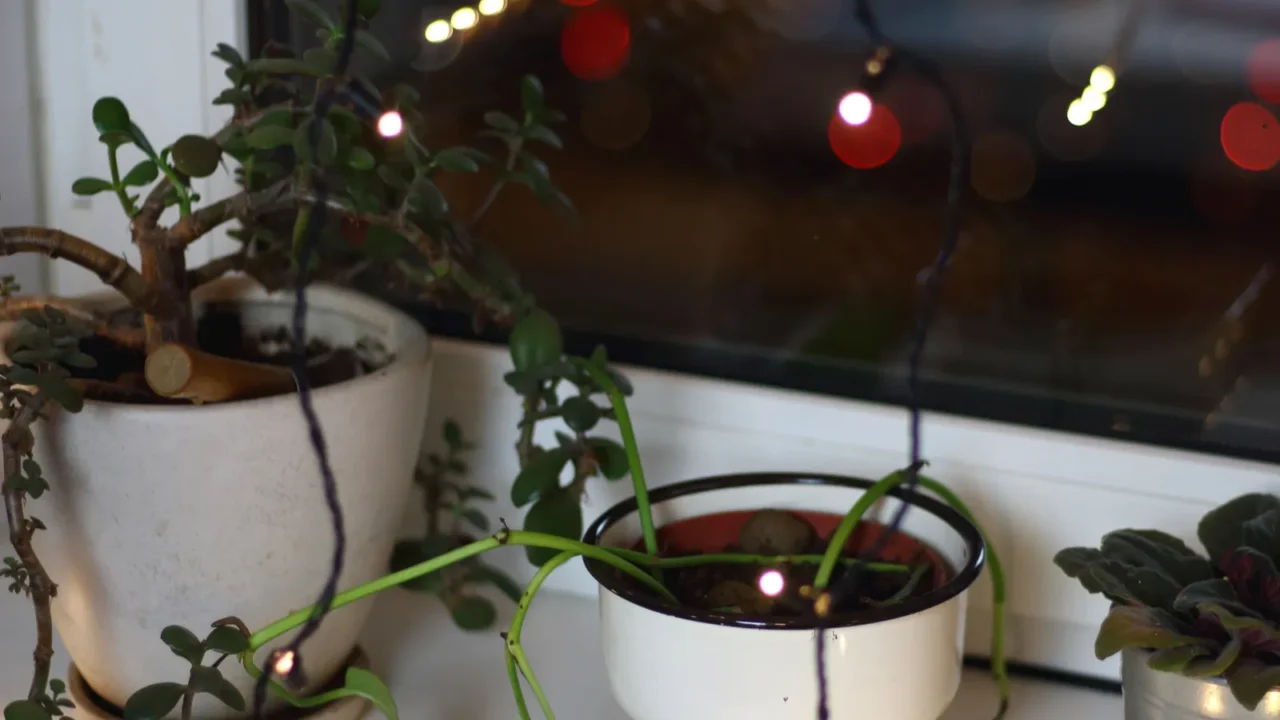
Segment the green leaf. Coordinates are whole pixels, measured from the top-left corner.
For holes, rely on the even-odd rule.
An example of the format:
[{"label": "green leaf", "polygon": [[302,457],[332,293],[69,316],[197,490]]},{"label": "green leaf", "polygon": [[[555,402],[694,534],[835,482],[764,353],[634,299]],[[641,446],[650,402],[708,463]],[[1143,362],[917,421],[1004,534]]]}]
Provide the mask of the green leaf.
[{"label": "green leaf", "polygon": [[375,17],[380,10],[381,6],[381,0],[357,0],[357,12],[360,17],[367,21]]},{"label": "green leaf", "polygon": [[469,522],[479,530],[484,533],[488,533],[490,528],[490,523],[488,518],[479,510],[472,508],[460,508],[456,514]]},{"label": "green leaf", "polygon": [[94,124],[99,133],[118,132],[129,132],[131,128],[131,121],[128,110],[122,101],[117,98],[108,96],[100,98],[96,101],[92,109],[92,116]]},{"label": "green leaf", "polygon": [[205,639],[204,644],[209,650],[230,655],[236,655],[248,649],[248,640],[240,630],[232,626],[220,626],[213,629]]},{"label": "green leaf", "polygon": [[583,433],[588,432],[596,426],[601,416],[601,409],[588,398],[580,396],[573,396],[566,399],[561,406],[561,414],[567,425],[576,432]]},{"label": "green leaf", "polygon": [[437,185],[426,176],[418,176],[410,187],[409,192],[412,200],[411,205],[418,209],[422,209],[431,215],[437,217],[442,217],[448,214],[448,206],[447,199]]},{"label": "green leaf", "polygon": [[54,678],[49,681],[49,686],[52,693],[56,695],[61,694],[66,692],[66,686],[64,681],[60,679]]},{"label": "green leaf", "polygon": [[543,85],[539,78],[530,74],[522,78],[521,90],[523,107],[525,111],[535,116],[540,115],[545,108],[545,93]]},{"label": "green leaf", "polygon": [[371,701],[383,714],[387,720],[399,720],[398,711],[390,691],[387,687],[378,677],[368,670],[352,667],[347,670],[345,681],[345,688]]},{"label": "green leaf", "polygon": [[259,123],[248,134],[246,141],[251,147],[258,149],[271,149],[287,145],[293,142],[294,132],[291,128],[277,125],[271,125]]},{"label": "green leaf", "polygon": [[1246,547],[1254,549],[1273,560],[1280,557],[1280,507],[1263,513],[1245,522],[1242,527],[1242,544]]},{"label": "green leaf", "polygon": [[[397,572],[427,561],[438,555],[451,549],[452,543],[447,543],[441,535],[434,538],[397,542],[394,547],[390,563],[391,572]],[[440,573],[436,571],[402,583],[401,587],[412,591],[437,593],[443,590],[444,586]]]},{"label": "green leaf", "polygon": [[194,633],[184,627],[177,625],[172,625],[164,627],[159,637],[171,650],[174,654],[195,664],[200,662],[204,653],[204,649],[200,641]]},{"label": "green leaf", "polygon": [[4,720],[51,720],[51,714],[35,701],[24,699],[12,702],[5,706],[3,714]]},{"label": "green leaf", "polygon": [[155,162],[148,159],[140,162],[131,169],[122,179],[122,183],[126,186],[139,186],[146,185],[154,181],[158,178],[159,172]]},{"label": "green leaf", "polygon": [[[577,494],[564,490],[559,490],[542,496],[529,510],[525,517],[523,529],[527,531],[545,533],[579,541],[582,534],[583,526],[582,510]],[[526,547],[526,554],[530,563],[540,566],[559,553],[559,550],[544,548]]]},{"label": "green leaf", "polygon": [[557,149],[563,149],[563,143],[559,135],[549,128],[542,125],[535,125],[526,129],[525,134],[530,140],[535,140]]},{"label": "green leaf", "polygon": [[91,177],[83,177],[74,181],[72,185],[72,192],[77,195],[82,196],[92,196],[104,192],[114,190],[114,186],[108,181],[103,179]]},{"label": "green leaf", "polygon": [[201,178],[210,176],[217,168],[222,155],[221,147],[214,141],[202,136],[189,134],[179,138],[172,146],[172,159],[175,167],[181,172],[193,178]]},{"label": "green leaf", "polygon": [[325,11],[309,0],[285,0],[285,4],[289,7],[292,13],[305,19],[312,24],[332,31],[335,27],[333,22]]},{"label": "green leaf", "polygon": [[443,428],[443,435],[446,443],[449,448],[456,451],[462,449],[464,441],[461,427],[454,419],[446,419]]},{"label": "green leaf", "polygon": [[314,66],[300,59],[292,58],[257,58],[247,62],[245,66],[247,71],[261,74],[298,75],[316,76],[323,75]]},{"label": "green leaf", "polygon": [[220,685],[209,693],[233,710],[239,712],[243,712],[246,708],[246,703],[244,698],[238,689],[229,681],[224,679]]},{"label": "green leaf", "polygon": [[332,51],[323,47],[318,47],[309,49],[304,52],[302,57],[305,62],[314,67],[318,75],[326,75],[331,73],[336,65],[337,61],[337,55]]},{"label": "green leaf", "polygon": [[463,630],[472,631],[481,631],[490,628],[496,620],[496,610],[491,602],[484,598],[476,596],[463,595],[451,602],[449,609],[456,625]]},{"label": "green leaf", "polygon": [[56,375],[46,373],[40,375],[36,384],[42,394],[46,394],[51,400],[60,405],[69,412],[78,413],[83,407],[83,398],[81,394],[61,377]]},{"label": "green leaf", "polygon": [[488,583],[494,585],[497,589],[514,602],[519,602],[523,594],[523,588],[504,572],[492,566],[477,560],[469,569],[467,581],[471,583]]},{"label": "green leaf", "polygon": [[433,158],[433,163],[437,167],[446,171],[472,173],[477,172],[480,168],[479,164],[470,155],[465,148],[448,148],[437,152]]},{"label": "green leaf", "polygon": [[412,249],[412,245],[408,239],[390,227],[383,225],[369,225],[366,232],[364,249],[367,255],[376,260],[383,261],[394,259],[402,256]]},{"label": "green leaf", "polygon": [[1221,608],[1235,616],[1261,619],[1261,615],[1240,601],[1230,581],[1222,578],[1215,578],[1190,584],[1181,590],[1172,606],[1179,612],[1191,612],[1209,606]]},{"label": "green leaf", "polygon": [[1100,549],[1104,555],[1128,564],[1146,567],[1161,571],[1179,585],[1185,585],[1212,577],[1214,573],[1212,565],[1178,538],[1156,530],[1117,530],[1103,537]]},{"label": "green leaf", "polygon": [[189,682],[188,686],[196,692],[212,693],[218,690],[225,681],[220,671],[216,668],[197,665],[191,669]]},{"label": "green leaf", "polygon": [[1155,651],[1148,656],[1147,664],[1151,669],[1162,672],[1181,673],[1191,661],[1211,653],[1211,649],[1203,645],[1183,645],[1183,646],[1167,648]]},{"label": "green leaf", "polygon": [[335,130],[332,124],[327,120],[322,121],[320,125],[320,141],[318,147],[318,157],[312,159],[310,144],[310,128],[315,119],[300,124],[294,133],[293,142],[293,148],[298,158],[304,162],[311,162],[320,166],[327,166],[332,163],[337,153],[337,139]]},{"label": "green leaf", "polygon": [[1272,510],[1280,509],[1280,498],[1266,493],[1250,493],[1233,499],[1209,512],[1203,516],[1198,526],[1197,534],[1211,561],[1218,562],[1228,553],[1244,544],[1245,526],[1247,522]]},{"label": "green leaf", "polygon": [[1222,676],[1227,670],[1239,657],[1243,648],[1243,643],[1239,637],[1233,637],[1215,653],[1209,653],[1193,659],[1181,670],[1182,674],[1191,677],[1200,677],[1209,678]]},{"label": "green leaf", "polygon": [[14,384],[27,386],[36,385],[39,381],[39,374],[29,368],[19,367],[11,367],[7,373],[8,379]]},{"label": "green leaf", "polygon": [[484,114],[483,119],[486,124],[502,132],[513,134],[519,130],[519,125],[515,120],[505,113],[498,111],[489,111]]},{"label": "green leaf", "polygon": [[516,323],[511,332],[509,340],[509,347],[515,369],[519,371],[527,371],[559,361],[563,355],[563,337],[558,323],[552,315],[544,310],[535,309]]},{"label": "green leaf", "polygon": [[186,690],[186,686],[171,682],[165,682],[147,686],[133,693],[126,702],[123,714],[123,720],[160,720],[174,708],[182,698]]},{"label": "green leaf", "polygon": [[130,123],[128,131],[133,142],[149,157],[155,158],[157,155],[156,151],[147,138],[144,132],[134,123]]},{"label": "green leaf", "polygon": [[1245,658],[1236,663],[1227,674],[1227,681],[1233,695],[1248,711],[1253,712],[1264,697],[1274,688],[1280,685],[1280,666],[1269,665],[1253,658]]},{"label": "green leaf", "polygon": [[134,141],[131,134],[125,131],[111,131],[99,134],[99,141],[111,148],[116,148]]},{"label": "green leaf", "polygon": [[252,100],[252,95],[249,91],[238,88],[229,88],[224,90],[216,96],[212,102],[215,105],[229,105],[246,104]]},{"label": "green leaf", "polygon": [[373,169],[375,165],[375,159],[370,151],[361,147],[352,147],[347,157],[347,165],[353,169],[364,171]]},{"label": "green leaf", "polygon": [[355,41],[356,45],[382,60],[387,61],[391,60],[390,54],[383,44],[379,41],[370,33],[364,30],[356,30]]},{"label": "green leaf", "polygon": [[1126,648],[1154,650],[1192,645],[1204,645],[1205,641],[1179,632],[1173,616],[1161,610],[1124,605],[1114,606],[1101,624],[1095,643],[1095,655],[1100,660],[1105,659]]},{"label": "green leaf", "polygon": [[244,60],[240,53],[233,47],[225,43],[217,43],[215,50],[210,54],[214,57],[221,59],[231,65],[237,67],[244,65]]},{"label": "green leaf", "polygon": [[532,458],[518,474],[511,488],[511,500],[516,507],[522,507],[537,500],[546,493],[559,486],[559,478],[564,467],[571,459],[570,454],[563,448],[555,448],[546,451]]},{"label": "green leaf", "polygon": [[601,437],[593,437],[586,440],[586,444],[590,449],[603,476],[609,480],[619,480],[625,478],[629,473],[629,467],[625,449],[622,445],[610,439]]}]

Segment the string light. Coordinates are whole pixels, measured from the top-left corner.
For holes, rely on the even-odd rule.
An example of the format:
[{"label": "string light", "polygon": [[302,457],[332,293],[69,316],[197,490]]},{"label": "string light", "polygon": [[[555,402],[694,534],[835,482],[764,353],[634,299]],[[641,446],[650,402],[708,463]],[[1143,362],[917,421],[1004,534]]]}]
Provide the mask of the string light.
[{"label": "string light", "polygon": [[781,594],[785,587],[785,579],[781,572],[774,570],[767,570],[758,577],[758,586],[763,594],[770,597],[775,597]]},{"label": "string light", "polygon": [[847,94],[841,99],[838,105],[838,111],[841,118],[850,125],[857,126],[865,124],[871,117],[873,106],[872,100],[865,92],[855,91]]},{"label": "string light", "polygon": [[393,111],[386,111],[377,119],[377,130],[380,135],[385,138],[393,138],[399,136],[403,130],[403,119],[399,112]]},{"label": "string light", "polygon": [[462,7],[455,11],[451,17],[450,23],[455,30],[464,31],[473,28],[478,24],[479,16],[475,9],[468,7]]},{"label": "string light", "polygon": [[1081,99],[1075,99],[1069,104],[1067,112],[1067,119],[1073,125],[1078,127],[1086,125],[1092,119],[1093,111],[1086,107]]},{"label": "string light", "polygon": [[1094,68],[1090,77],[1090,86],[1104,93],[1108,93],[1115,87],[1116,77],[1114,70],[1109,66],[1104,64]]},{"label": "string light", "polygon": [[477,6],[480,14],[487,16],[494,16],[503,12],[506,8],[506,0],[480,0]]},{"label": "string light", "polygon": [[1083,90],[1080,99],[1081,104],[1093,114],[1105,107],[1107,100],[1107,94],[1093,86],[1089,86]]},{"label": "string light", "polygon": [[449,21],[438,19],[428,24],[424,31],[424,36],[427,41],[433,43],[441,43],[447,40],[452,36],[453,28]]},{"label": "string light", "polygon": [[283,677],[287,677],[293,669],[295,660],[295,653],[290,650],[286,650],[277,657],[273,665],[273,670],[277,676]]}]

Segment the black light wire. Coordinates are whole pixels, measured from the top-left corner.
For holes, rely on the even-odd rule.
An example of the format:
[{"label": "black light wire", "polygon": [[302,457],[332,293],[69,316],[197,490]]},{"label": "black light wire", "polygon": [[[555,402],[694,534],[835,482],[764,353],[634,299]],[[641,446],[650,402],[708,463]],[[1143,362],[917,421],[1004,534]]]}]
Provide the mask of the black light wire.
[{"label": "black light wire", "polygon": [[[873,89],[882,85],[893,65],[910,69],[940,92],[947,107],[952,127],[950,170],[944,210],[943,228],[937,254],[925,282],[924,294],[917,316],[908,364],[909,451],[910,463],[906,470],[905,494],[896,512],[875,543],[849,571],[840,576],[826,595],[826,609],[836,608],[838,598],[852,594],[863,574],[864,563],[873,561],[883,552],[891,538],[899,532],[909,507],[908,499],[917,490],[919,469],[924,465],[921,459],[921,390],[920,371],[927,338],[940,299],[943,277],[958,244],[967,178],[971,164],[969,130],[958,98],[935,63],[894,43],[882,31],[868,0],[857,0],[854,16],[875,47],[874,53],[864,66],[864,91],[871,95]],[[830,715],[825,663],[826,637],[828,628],[838,623],[829,623],[827,612],[818,613],[816,652],[816,663],[819,692],[817,716],[819,720],[829,720]]]},{"label": "black light wire", "polygon": [[[300,647],[316,631],[331,608],[344,563],[346,546],[345,522],[323,432],[313,404],[308,370],[306,320],[308,306],[306,292],[312,259],[317,249],[326,218],[328,189],[322,173],[315,172],[311,179],[314,199],[299,250],[292,329],[292,371],[297,385],[298,397],[322,479],[324,495],[334,535],[334,550],[329,573],[312,613],[291,642],[272,653],[255,686],[253,712],[255,720],[262,719],[269,681],[280,658],[291,654],[292,662],[285,679],[297,686],[305,684]],[[308,141],[311,159],[319,158],[323,122],[341,85],[331,81],[319,89],[308,131]],[[357,0],[347,0],[343,34],[333,75],[340,80],[345,76],[354,49],[357,26]]]}]

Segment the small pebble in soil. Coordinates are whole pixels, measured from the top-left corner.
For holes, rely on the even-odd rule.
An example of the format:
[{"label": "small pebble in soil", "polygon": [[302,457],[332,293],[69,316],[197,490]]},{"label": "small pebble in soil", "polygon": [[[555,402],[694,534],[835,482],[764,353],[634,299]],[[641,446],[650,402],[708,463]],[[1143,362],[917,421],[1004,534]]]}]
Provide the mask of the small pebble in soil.
[{"label": "small pebble in soil", "polygon": [[793,555],[805,553],[812,547],[817,536],[816,530],[804,519],[790,512],[781,510],[768,509],[755,512],[739,530],[739,543],[744,553],[760,555]]},{"label": "small pebble in soil", "polygon": [[704,602],[709,609],[755,615],[766,615],[771,611],[773,603],[757,589],[746,583],[736,580],[722,580],[714,585],[706,594]]}]

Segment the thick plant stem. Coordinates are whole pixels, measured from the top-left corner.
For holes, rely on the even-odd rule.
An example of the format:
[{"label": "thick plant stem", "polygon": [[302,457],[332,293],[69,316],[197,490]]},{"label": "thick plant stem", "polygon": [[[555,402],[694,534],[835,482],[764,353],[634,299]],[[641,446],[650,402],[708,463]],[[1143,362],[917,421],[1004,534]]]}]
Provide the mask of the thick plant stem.
[{"label": "thick plant stem", "polygon": [[[612,566],[634,578],[670,602],[678,603],[677,599],[663,586],[633,564],[617,556],[611,549],[587,544],[561,537],[527,531],[503,530],[493,536],[479,540],[418,564],[337,594],[331,608],[336,609],[384,590],[450,566],[467,559],[506,545],[541,547],[563,551],[570,550]],[[251,653],[277,637],[303,624],[314,610],[308,606],[272,623],[250,636],[250,651],[243,657],[251,659]]]},{"label": "thick plant stem", "polygon": [[[49,681],[51,661],[53,656],[53,632],[51,616],[51,599],[56,596],[57,589],[35,553],[32,544],[33,528],[23,512],[24,494],[22,490],[10,487],[6,480],[3,495],[11,542],[20,561],[27,574],[27,585],[34,609],[37,628],[37,642],[33,655],[34,668],[28,698],[33,701],[44,694]],[[37,394],[24,405],[0,438],[3,449],[3,465],[5,478],[20,476],[23,448],[30,448],[30,426],[37,418],[46,401],[42,395]]]},{"label": "thick plant stem", "polygon": [[657,538],[647,489],[637,443],[627,406],[623,394],[604,369],[594,362],[580,358],[571,358],[573,362],[588,373],[594,382],[604,390],[610,401],[622,437],[627,458],[646,552],[655,557],[658,553]]},{"label": "thick plant stem", "polygon": [[0,257],[21,253],[37,253],[56,259],[64,259],[94,273],[107,285],[122,293],[133,307],[145,313],[166,316],[174,313],[169,303],[171,299],[123,259],[81,238],[54,229],[35,227],[0,227]]},{"label": "thick plant stem", "polygon": [[528,682],[546,719],[554,720],[554,713],[536,677],[520,642],[523,626],[533,599],[541,586],[555,569],[579,555],[576,551],[565,551],[553,557],[537,571],[524,592],[519,603],[510,628],[506,634],[506,648],[508,653],[514,660]]},{"label": "thick plant stem", "polygon": [[169,298],[171,312],[162,317],[146,312],[144,320],[147,350],[150,351],[165,343],[176,343],[195,347],[195,325],[192,309],[184,248],[169,248],[164,231],[153,229],[134,228],[134,242],[140,252],[142,277]]}]

